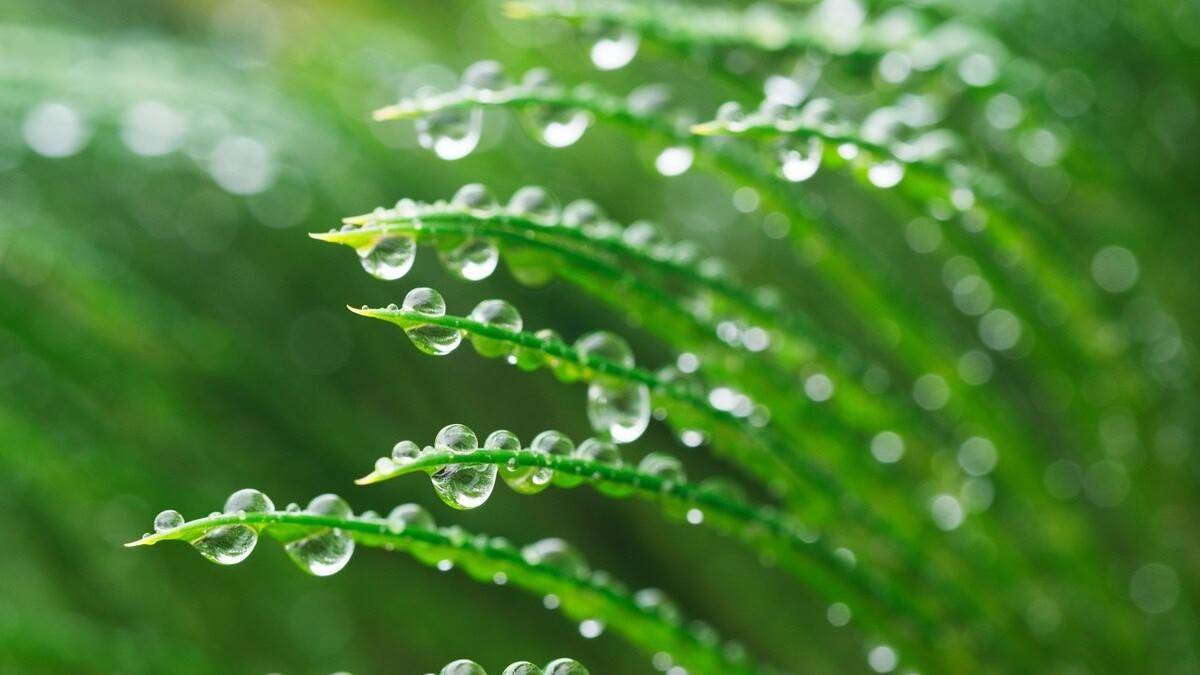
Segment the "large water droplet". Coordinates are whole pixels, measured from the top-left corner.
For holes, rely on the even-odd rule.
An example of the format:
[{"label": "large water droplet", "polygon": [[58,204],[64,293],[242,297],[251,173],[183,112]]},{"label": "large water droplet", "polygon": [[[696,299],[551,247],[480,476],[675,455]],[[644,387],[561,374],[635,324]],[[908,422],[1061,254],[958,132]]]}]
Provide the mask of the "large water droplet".
[{"label": "large water droplet", "polygon": [[686,474],[682,463],[675,457],[662,453],[652,452],[644,457],[638,466],[639,472],[657,477],[664,481],[664,488],[669,484],[678,484],[686,481]]},{"label": "large water droplet", "polygon": [[[552,456],[565,458],[573,456],[575,449],[574,443],[562,432],[554,430],[547,430],[537,435],[533,440],[530,446],[531,450],[544,453]],[[567,488],[576,486],[583,482],[583,478],[577,475],[558,472],[551,472],[553,483],[558,486]]]},{"label": "large water droplet", "polygon": [[820,138],[814,136],[806,139],[790,140],[781,144],[777,152],[780,174],[787,180],[791,182],[801,182],[807,180],[816,174],[821,164],[824,144]]},{"label": "large water droplet", "polygon": [[549,225],[557,222],[560,215],[560,209],[556,200],[541,186],[524,186],[516,191],[511,198],[507,206],[508,211],[513,215],[522,217],[540,224]]},{"label": "large water droplet", "polygon": [[499,211],[499,202],[491,191],[484,185],[477,183],[471,183],[461,187],[451,199],[451,204],[457,208],[483,216],[490,216]]},{"label": "large water droplet", "polygon": [[[416,348],[425,353],[435,355],[446,355],[453,351],[461,343],[462,333],[458,329],[432,324],[405,325],[405,333]],[[440,293],[430,288],[421,287],[411,290],[406,296],[403,303],[403,310],[427,316],[440,317],[445,316],[445,303]]]},{"label": "large water droplet", "polygon": [[884,188],[890,188],[896,186],[903,179],[905,171],[904,165],[894,160],[886,160],[881,162],[876,163],[869,167],[867,174],[868,180],[877,187]]},{"label": "large water droplet", "polygon": [[567,658],[560,658],[552,661],[547,665],[544,671],[544,675],[589,675],[589,671],[579,662],[573,659]]},{"label": "large water droplet", "polygon": [[544,675],[543,670],[535,664],[525,661],[511,663],[503,672],[502,675]]},{"label": "large water droplet", "polygon": [[448,664],[442,668],[439,675],[488,675],[483,667],[472,661],[465,659],[461,659]]},{"label": "large water droplet", "polygon": [[[239,563],[251,554],[258,540],[258,533],[256,528],[246,525],[227,525],[210,530],[191,543],[203,556],[216,563],[228,565]],[[225,502],[223,514],[240,514],[270,512],[274,510],[274,504],[265,494],[257,490],[246,488],[233,493]]]},{"label": "large water droplet", "polygon": [[[481,302],[473,309],[469,317],[472,320],[493,327],[515,332],[521,331],[523,324],[520,314],[512,305],[502,300],[493,299]],[[480,355],[493,358],[507,355],[513,351],[515,345],[506,341],[472,334],[472,344]]]},{"label": "large water droplet", "polygon": [[380,237],[371,248],[360,251],[360,262],[364,270],[375,277],[384,280],[395,280],[404,276],[411,268],[415,259],[417,245],[413,238],[401,236]]},{"label": "large water droplet", "polygon": [[590,51],[591,60],[599,70],[614,70],[622,68],[631,62],[637,52],[640,41],[638,34],[631,30],[614,26],[606,30],[600,35]]},{"label": "large water droplet", "polygon": [[590,126],[592,119],[591,114],[585,110],[546,105],[527,108],[524,113],[524,118],[532,134],[535,138],[549,147],[558,148],[567,147],[577,142]]},{"label": "large water droplet", "polygon": [[488,277],[496,270],[499,260],[499,249],[493,241],[483,238],[471,238],[451,249],[439,251],[439,257],[445,267],[458,276],[469,281],[479,281]]},{"label": "large water droplet", "polygon": [[594,430],[607,435],[616,443],[627,443],[637,440],[645,431],[650,421],[651,405],[649,389],[645,384],[609,384],[595,381],[588,387],[587,410],[588,418]]},{"label": "large water droplet", "polygon": [[387,518],[388,528],[394,532],[400,532],[410,527],[428,531],[433,531],[436,527],[433,517],[424,507],[414,503],[406,503],[395,507],[389,514]]},{"label": "large water droplet", "polygon": [[[349,534],[338,528],[327,528],[286,544],[285,549],[290,557],[304,570],[316,576],[329,576],[341,570],[349,561],[354,551],[355,543]],[[311,499],[304,513],[335,518],[350,518],[353,514],[351,507],[345,500],[335,494],[325,494]]]},{"label": "large water droplet", "polygon": [[529,545],[522,549],[522,557],[531,565],[542,565],[556,569],[569,576],[578,577],[583,577],[589,574],[588,565],[582,556],[564,540],[556,538],[547,538]]},{"label": "large water droplet", "polygon": [[605,360],[625,368],[632,368],[634,364],[634,357],[631,349],[624,339],[612,333],[604,331],[596,331],[582,336],[575,342],[574,347],[584,359],[597,358]]},{"label": "large water droplet", "polygon": [[394,463],[400,465],[410,463],[418,458],[421,453],[421,448],[415,443],[409,440],[401,440],[394,445],[391,454],[391,458]]},{"label": "large water droplet", "polygon": [[437,450],[463,454],[475,451],[478,447],[478,440],[473,430],[463,424],[451,424],[442,428],[436,436],[434,446]]},{"label": "large water droplet", "polygon": [[497,94],[509,86],[509,81],[500,64],[493,60],[485,60],[473,63],[464,70],[461,81],[464,87],[475,91],[480,98],[486,101],[495,100]]},{"label": "large water droplet", "polygon": [[419,143],[423,148],[431,150],[440,158],[446,160],[456,160],[468,156],[478,145],[482,129],[482,110],[478,108],[467,109],[443,110],[431,113],[417,120],[416,125]]},{"label": "large water droplet", "polygon": [[183,525],[185,521],[184,517],[177,511],[169,509],[161,512],[154,518],[154,532],[159,533],[174,529]]}]

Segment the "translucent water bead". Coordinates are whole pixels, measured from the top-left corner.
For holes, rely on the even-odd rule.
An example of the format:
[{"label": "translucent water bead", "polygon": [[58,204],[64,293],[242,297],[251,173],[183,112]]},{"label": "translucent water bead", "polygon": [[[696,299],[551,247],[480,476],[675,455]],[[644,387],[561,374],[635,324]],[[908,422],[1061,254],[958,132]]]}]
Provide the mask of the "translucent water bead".
[{"label": "translucent water bead", "polygon": [[595,431],[606,435],[617,443],[628,443],[637,440],[647,429],[651,414],[651,401],[649,388],[644,384],[594,382],[588,386],[587,405],[587,413],[589,421]]},{"label": "translucent water bead", "polygon": [[496,270],[499,260],[499,249],[493,241],[483,238],[471,238],[452,248],[439,251],[439,258],[445,268],[466,281],[479,281],[487,278]]},{"label": "translucent water bead", "polygon": [[480,108],[443,110],[431,113],[415,120],[419,144],[424,148],[432,151],[442,160],[457,160],[467,156],[477,148],[480,139],[482,128],[482,111]]},{"label": "translucent water bead", "polygon": [[559,658],[549,663],[544,670],[544,675],[589,675],[589,671],[579,662],[573,659],[567,658]]},{"label": "translucent water bead", "polygon": [[637,53],[640,42],[639,35],[631,30],[611,25],[602,31],[590,51],[590,57],[594,65],[601,70],[615,70],[623,67],[630,63]]},{"label": "translucent water bead", "polygon": [[605,214],[602,208],[593,201],[585,199],[580,199],[571,202],[565,206],[562,213],[561,222],[565,227],[581,229],[588,228],[605,219]]},{"label": "translucent water bead", "polygon": [[[493,464],[452,464],[441,467],[431,474],[431,481],[439,497],[448,505],[457,509],[473,509],[485,503],[493,491],[497,477],[498,467]],[[435,449],[457,453],[469,453],[475,451],[478,446],[477,438],[472,430],[462,424],[453,424],[441,429],[435,441]]]},{"label": "translucent water bead", "polygon": [[[575,458],[612,467],[619,467],[623,465],[624,461],[620,451],[615,444],[596,438],[589,438],[580,443],[573,454]],[[625,497],[633,493],[634,487],[626,485],[601,481],[595,485],[597,490],[604,494],[614,497]]]},{"label": "translucent water bead", "polygon": [[[521,331],[523,324],[520,314],[512,305],[502,300],[484,300],[473,309],[469,317],[473,321],[486,325],[515,332]],[[491,358],[506,356],[514,349],[513,343],[472,334],[471,338],[473,346],[480,355]]]},{"label": "translucent water bead", "polygon": [[[578,141],[590,126],[592,119],[591,114],[585,110],[552,105],[529,106],[523,111],[522,118],[534,137],[547,146],[557,148],[567,147]],[[523,79],[522,85],[531,88],[543,88],[555,86],[547,70],[539,68],[529,71]]]},{"label": "translucent water bead", "polygon": [[[215,563],[229,565],[239,563],[251,554],[258,540],[257,528],[247,525],[227,525],[210,530],[190,544],[204,556]],[[264,493],[250,488],[237,491],[228,498],[223,509],[223,514],[240,514],[268,512],[275,510],[274,504]]]},{"label": "translucent water bead", "polygon": [[481,100],[490,101],[498,98],[498,94],[510,86],[509,81],[500,64],[493,60],[484,60],[472,64],[464,70],[461,81],[464,87],[474,91]]},{"label": "translucent water bead", "polygon": [[558,222],[561,211],[557,201],[543,188],[539,186],[526,186],[519,189],[513,194],[508,203],[507,209],[512,215],[521,217],[543,225],[550,225]]},{"label": "translucent water bead", "polygon": [[465,659],[461,659],[448,664],[440,670],[439,675],[487,675],[486,671],[478,664],[472,661]]},{"label": "translucent water bead", "polygon": [[[499,475],[511,489],[521,494],[535,494],[543,490],[548,486],[553,472],[545,467],[521,466],[516,461],[511,461],[499,468]],[[519,438],[511,432],[506,430],[497,430],[488,436],[483,447],[487,449],[518,451],[522,449]]]},{"label": "translucent water bead", "polygon": [[667,454],[652,452],[644,457],[638,466],[639,472],[660,478],[664,484],[664,489],[670,485],[686,482],[686,474],[682,464],[677,458]]},{"label": "translucent water bead", "polygon": [[682,619],[682,614],[676,605],[661,590],[654,588],[647,588],[637,591],[634,595],[633,600],[640,609],[656,614],[667,622],[674,624],[680,623]]},{"label": "translucent water bead", "polygon": [[[455,350],[461,342],[462,334],[460,330],[444,326],[429,324],[412,324],[404,328],[406,334],[417,349],[430,355],[446,355]],[[441,295],[434,289],[422,287],[411,290],[404,299],[403,310],[432,317],[441,317],[445,315],[445,303]]]},{"label": "translucent water bead", "polygon": [[[338,528],[329,528],[285,544],[285,550],[294,562],[304,570],[316,576],[329,576],[341,570],[349,561],[354,551],[355,543],[349,534]],[[335,494],[323,494],[311,500],[303,513],[338,518],[349,518],[353,516],[352,508],[345,500]]]},{"label": "translucent water bead", "polygon": [[598,331],[583,335],[574,343],[574,348],[584,359],[597,358],[613,363],[624,368],[632,368],[634,364],[634,355],[627,342],[622,338],[612,333],[604,331]]},{"label": "translucent water bead", "polygon": [[386,521],[390,530],[397,533],[404,531],[408,527],[429,531],[435,530],[436,525],[432,515],[423,507],[414,503],[407,503],[395,507],[388,515]]},{"label": "translucent water bead", "polygon": [[391,452],[391,459],[394,464],[403,465],[416,460],[421,455],[421,448],[414,442],[407,440],[402,440],[395,444]]},{"label": "translucent water bead", "polygon": [[359,250],[360,262],[365,271],[378,279],[387,280],[395,280],[404,276],[412,268],[415,258],[417,246],[414,238],[402,236],[387,236],[379,238],[372,246]]},{"label": "translucent water bead", "polygon": [[[573,441],[560,431],[552,430],[546,430],[537,435],[530,444],[530,450],[552,456],[565,458],[572,457],[576,451]],[[582,483],[584,479],[577,475],[551,471],[552,481],[557,486],[567,488],[574,487]]]},{"label": "translucent water bead", "polygon": [[566,575],[576,577],[583,577],[589,574],[589,568],[583,557],[572,547],[563,540],[556,538],[549,538],[538,541],[523,548],[521,552],[525,561],[532,565],[542,565],[556,569]]},{"label": "translucent water bead", "polygon": [[536,665],[527,661],[515,662],[506,667],[502,675],[544,675],[543,670]]},{"label": "translucent water bead", "polygon": [[790,182],[803,182],[815,175],[820,167],[823,155],[824,144],[820,138],[814,136],[806,139],[797,139],[784,141],[777,147],[776,154],[780,175]]},{"label": "translucent water bead", "polygon": [[169,509],[161,512],[154,518],[154,532],[159,533],[174,529],[183,525],[185,521],[184,517],[177,511]]}]

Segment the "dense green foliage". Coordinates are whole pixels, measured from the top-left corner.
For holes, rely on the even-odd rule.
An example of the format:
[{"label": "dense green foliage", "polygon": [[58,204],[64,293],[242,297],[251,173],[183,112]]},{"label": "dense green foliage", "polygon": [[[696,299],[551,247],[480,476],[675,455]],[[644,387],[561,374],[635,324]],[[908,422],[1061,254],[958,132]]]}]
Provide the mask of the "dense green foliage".
[{"label": "dense green foliage", "polygon": [[[1200,100],[1200,5],[1188,0],[1113,2],[483,0],[438,3],[0,0],[0,498],[11,555],[0,558],[0,672],[435,672],[468,675],[511,661],[505,675],[582,672],[569,653],[595,673],[956,672],[1200,673],[1198,498],[1196,335]],[[310,503],[277,508],[269,497],[316,495]]]}]

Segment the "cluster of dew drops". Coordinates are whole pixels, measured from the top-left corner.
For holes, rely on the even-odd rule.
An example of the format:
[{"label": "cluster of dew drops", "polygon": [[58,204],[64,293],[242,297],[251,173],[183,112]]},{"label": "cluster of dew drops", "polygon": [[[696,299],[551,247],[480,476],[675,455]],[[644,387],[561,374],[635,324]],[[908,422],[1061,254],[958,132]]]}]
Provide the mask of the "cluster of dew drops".
[{"label": "cluster of dew drops", "polygon": [[[576,445],[567,435],[555,430],[546,430],[534,437],[528,447],[524,447],[517,435],[507,430],[497,430],[488,435],[481,449],[474,431],[462,424],[450,424],[438,433],[432,446],[422,448],[412,441],[402,440],[395,444],[390,455],[376,460],[373,476],[386,476],[430,453],[472,454],[479,450],[496,450],[586,461],[612,468],[628,466],[616,444],[599,438],[589,438]],[[457,509],[473,509],[485,503],[491,494],[499,476],[513,490],[521,494],[535,494],[551,486],[571,488],[595,479],[596,488],[603,493],[615,497],[630,496],[637,486],[599,480],[600,476],[586,476],[545,467],[524,465],[515,457],[502,466],[493,463],[471,464],[448,464],[429,470],[432,484],[439,497],[448,505]],[[649,453],[636,466],[638,473],[658,479],[664,491],[687,480],[683,465],[677,458],[663,453]]]},{"label": "cluster of dew drops", "polygon": [[[570,658],[558,658],[541,667],[529,661],[519,661],[510,664],[502,671],[502,675],[588,675],[588,669],[579,662]],[[438,675],[487,675],[487,671],[482,666],[475,662],[467,659],[459,659],[448,664],[439,671]]]}]

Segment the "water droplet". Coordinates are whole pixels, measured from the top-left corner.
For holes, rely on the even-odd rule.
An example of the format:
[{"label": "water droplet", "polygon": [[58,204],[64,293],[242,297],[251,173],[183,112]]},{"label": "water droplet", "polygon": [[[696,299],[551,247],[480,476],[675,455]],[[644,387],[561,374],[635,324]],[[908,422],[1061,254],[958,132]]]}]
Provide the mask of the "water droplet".
[{"label": "water droplet", "polygon": [[527,108],[524,113],[524,118],[532,134],[535,138],[549,147],[558,148],[567,147],[577,142],[590,126],[592,119],[591,114],[585,110],[546,105]]},{"label": "water droplet", "polygon": [[607,434],[615,443],[628,443],[636,440],[644,433],[648,426],[651,412],[651,401],[648,387],[643,384],[610,384],[595,382],[588,387],[587,404],[587,415],[592,426],[597,432]]},{"label": "water droplet", "polygon": [[605,214],[602,208],[593,201],[585,199],[579,199],[571,202],[564,207],[561,218],[561,223],[566,227],[582,229],[586,228],[605,219]]},{"label": "water droplet", "polygon": [[509,81],[500,64],[493,60],[485,60],[473,63],[464,70],[461,81],[465,87],[475,91],[483,100],[494,100],[496,94],[502,91],[509,86]]},{"label": "water droplet", "polygon": [[159,533],[177,528],[184,524],[185,520],[183,516],[177,511],[171,509],[167,509],[159,513],[154,520],[154,531]]},{"label": "water droplet", "polygon": [[[316,576],[329,576],[341,570],[349,561],[354,551],[355,543],[349,534],[338,528],[327,528],[285,544],[285,549],[289,556],[304,570]],[[352,517],[353,513],[349,504],[339,496],[332,494],[324,494],[312,499],[304,512],[309,514],[344,519]]]},{"label": "water droplet", "polygon": [[905,170],[903,165],[896,161],[892,160],[886,160],[874,164],[869,167],[867,174],[868,180],[877,187],[884,188],[890,188],[898,185],[904,176]]},{"label": "water droplet", "polygon": [[488,675],[483,667],[472,661],[465,659],[461,659],[453,662],[442,668],[439,675]]},{"label": "water droplet", "polygon": [[632,368],[634,364],[634,356],[627,342],[622,338],[612,333],[604,331],[596,331],[582,336],[575,342],[574,347],[583,359],[597,358],[605,360],[624,368]]},{"label": "water droplet", "polygon": [[386,280],[395,280],[404,276],[411,268],[415,259],[417,245],[413,238],[400,236],[381,237],[371,248],[359,252],[361,265],[366,272],[379,279]]},{"label": "water droplet", "polygon": [[[521,331],[523,324],[520,314],[512,305],[502,300],[484,300],[473,309],[469,317],[472,320],[493,327],[515,332]],[[491,358],[505,356],[511,353],[514,348],[511,342],[476,335],[470,338],[475,349],[480,355]]]},{"label": "water droplet", "polygon": [[682,463],[675,457],[662,453],[653,452],[646,455],[637,466],[639,472],[659,478],[664,482],[664,489],[667,485],[681,483],[686,481],[686,474]]},{"label": "water droplet", "polygon": [[560,216],[560,209],[556,200],[541,186],[524,186],[516,191],[508,202],[507,208],[510,213],[543,225],[550,225],[556,223]]},{"label": "water droplet", "polygon": [[640,609],[654,613],[669,623],[676,624],[681,623],[682,615],[678,608],[661,590],[654,588],[647,588],[637,591],[634,595],[634,602]]},{"label": "water droplet", "polygon": [[499,249],[493,241],[483,238],[470,238],[461,244],[450,249],[439,251],[439,257],[443,265],[458,276],[469,281],[478,281],[489,277],[497,268],[499,260]]},{"label": "water droplet", "polygon": [[586,577],[589,573],[589,568],[584,558],[566,542],[558,538],[549,538],[538,541],[523,548],[521,553],[526,562],[533,565],[542,565],[556,569],[569,576],[578,577]]},{"label": "water droplet", "polygon": [[401,465],[409,463],[416,460],[421,453],[421,448],[415,443],[409,440],[401,440],[394,445],[391,454],[391,458],[394,463]]},{"label": "water droplet", "polygon": [[622,241],[629,246],[657,258],[662,258],[669,247],[669,242],[663,235],[658,226],[649,221],[639,220],[629,225],[622,234]]},{"label": "water droplet", "polygon": [[477,107],[467,110],[462,109],[436,111],[418,119],[416,123],[419,144],[424,148],[432,151],[442,160],[456,160],[467,156],[478,146],[482,129],[482,110]]},{"label": "water droplet", "polygon": [[682,175],[690,169],[694,161],[694,150],[688,146],[672,146],[664,149],[658,154],[655,160],[655,168],[662,175],[669,177]]},{"label": "water droplet", "polygon": [[611,26],[601,33],[590,52],[591,60],[599,70],[615,70],[623,67],[630,63],[637,53],[640,42],[639,34],[623,27]]},{"label": "water droplet", "polygon": [[716,120],[730,129],[736,131],[744,128],[746,116],[745,111],[741,105],[734,101],[730,101],[721,105],[716,112]]},{"label": "water droplet", "polygon": [[395,464],[390,457],[379,457],[374,464],[374,473],[379,474],[390,474],[395,468]]},{"label": "water droplet", "polygon": [[[522,370],[533,371],[545,365],[553,364],[556,360],[539,349],[527,347],[518,347],[515,352],[515,365]],[[562,343],[561,337],[551,329],[542,329],[534,333],[536,337],[545,342]]]},{"label": "water droplet", "polygon": [[588,438],[583,441],[574,452],[574,458],[615,467],[623,464],[623,459],[617,446],[612,443],[596,438]]},{"label": "water droplet", "polygon": [[431,481],[439,497],[448,505],[456,509],[465,510],[476,508],[486,502],[494,488],[498,470],[495,464],[453,464],[441,467],[431,475]]},{"label": "water droplet", "polygon": [[471,183],[460,187],[451,200],[451,205],[459,209],[483,216],[493,215],[499,211],[499,202],[489,188],[479,183]]},{"label": "water droplet", "polygon": [[[239,563],[251,554],[258,540],[258,533],[254,527],[246,525],[229,525],[212,529],[191,543],[203,556],[216,563],[227,565]],[[274,504],[265,494],[257,490],[246,488],[233,493],[227,500],[224,506],[223,514],[240,514],[269,512],[274,510]]]},{"label": "water droplet", "polygon": [[777,151],[777,159],[779,163],[780,173],[785,179],[791,182],[802,182],[809,179],[817,173],[822,161],[824,145],[819,137],[813,136],[806,139],[789,140],[781,144]]},{"label": "water droplet", "polygon": [[450,424],[442,428],[435,438],[434,447],[440,451],[448,451],[461,454],[471,453],[478,448],[478,440],[473,430],[463,424]]},{"label": "water droplet", "polygon": [[[574,443],[562,432],[554,430],[548,430],[540,433],[532,441],[530,447],[531,451],[544,453],[552,456],[565,458],[573,456],[575,449]],[[584,479],[580,476],[555,472],[549,472],[555,485],[566,488],[573,487],[582,483]]]},{"label": "water droplet", "polygon": [[[446,355],[453,351],[461,343],[462,333],[457,329],[440,325],[412,323],[404,328],[406,334],[415,347],[425,353],[433,355]],[[440,317],[445,316],[445,304],[441,295],[435,289],[421,287],[410,290],[403,301],[403,310],[427,316]]]},{"label": "water droplet", "polygon": [[589,675],[589,671],[579,662],[573,659],[567,658],[561,658],[551,661],[545,668],[544,675]]},{"label": "water droplet", "polygon": [[544,675],[542,669],[534,664],[526,661],[511,663],[503,672],[502,675]]},{"label": "water droplet", "polygon": [[406,503],[396,507],[388,514],[387,521],[389,529],[394,532],[400,532],[410,527],[428,531],[436,530],[436,524],[431,514],[423,507],[414,503]]}]

